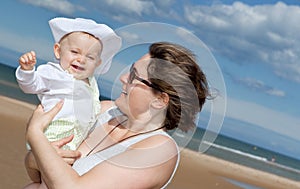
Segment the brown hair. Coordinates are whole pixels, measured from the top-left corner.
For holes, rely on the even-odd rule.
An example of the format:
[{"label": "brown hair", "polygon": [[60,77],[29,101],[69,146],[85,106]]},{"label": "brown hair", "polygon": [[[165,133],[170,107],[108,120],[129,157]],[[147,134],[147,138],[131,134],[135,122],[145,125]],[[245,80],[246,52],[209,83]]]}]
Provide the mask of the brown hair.
[{"label": "brown hair", "polygon": [[201,111],[203,105],[206,99],[209,95],[207,79],[205,75],[196,62],[195,55],[189,50],[179,45],[166,42],[158,42],[151,45],[149,49],[149,53],[152,58],[148,67],[148,75],[149,81],[159,89],[169,95],[169,102],[165,119],[163,125],[167,130],[171,130],[177,127],[184,131],[188,131],[190,129],[195,127],[195,118],[197,113]]}]

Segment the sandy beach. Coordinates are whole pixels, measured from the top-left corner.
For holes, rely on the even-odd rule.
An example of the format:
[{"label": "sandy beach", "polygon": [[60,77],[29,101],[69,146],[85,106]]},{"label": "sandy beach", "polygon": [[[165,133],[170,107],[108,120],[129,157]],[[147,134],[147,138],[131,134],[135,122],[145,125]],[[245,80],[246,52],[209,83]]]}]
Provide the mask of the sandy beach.
[{"label": "sandy beach", "polygon": [[[202,154],[186,149],[181,151],[181,161],[178,170],[172,183],[168,188],[173,189],[197,189],[201,188],[206,189],[212,189],[216,188],[221,189],[233,189],[242,188],[231,183],[226,179],[231,179],[251,185],[267,189],[300,189],[300,182],[298,182],[267,173],[226,161]],[[26,151],[24,137],[26,124],[35,106],[33,105],[2,96],[0,96],[1,135],[0,140],[1,151],[0,155],[1,181],[1,188],[6,189],[20,189],[30,181],[26,173],[23,162]]]}]

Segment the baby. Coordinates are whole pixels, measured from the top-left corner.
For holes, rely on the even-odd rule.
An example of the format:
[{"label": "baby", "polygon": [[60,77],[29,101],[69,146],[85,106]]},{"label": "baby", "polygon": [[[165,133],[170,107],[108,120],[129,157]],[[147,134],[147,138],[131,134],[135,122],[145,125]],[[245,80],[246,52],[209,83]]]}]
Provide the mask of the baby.
[{"label": "baby", "polygon": [[[19,86],[25,93],[36,94],[41,102],[45,111],[49,110],[60,100],[64,99],[64,106],[45,131],[45,134],[49,141],[55,141],[73,134],[74,138],[71,142],[64,146],[64,149],[76,150],[95,123],[98,115],[101,109],[100,105],[98,85],[94,75],[105,74],[110,67],[113,56],[117,53],[121,46],[121,38],[109,27],[103,24],[99,24],[92,20],[80,18],[73,19],[65,18],[54,18],[48,22],[55,40],[54,49],[54,54],[59,63],[50,62],[39,66],[35,71],[36,59],[36,55],[34,51],[29,52],[22,55],[19,60],[19,66],[16,71],[16,76]],[[26,148],[30,149],[28,144]]]}]

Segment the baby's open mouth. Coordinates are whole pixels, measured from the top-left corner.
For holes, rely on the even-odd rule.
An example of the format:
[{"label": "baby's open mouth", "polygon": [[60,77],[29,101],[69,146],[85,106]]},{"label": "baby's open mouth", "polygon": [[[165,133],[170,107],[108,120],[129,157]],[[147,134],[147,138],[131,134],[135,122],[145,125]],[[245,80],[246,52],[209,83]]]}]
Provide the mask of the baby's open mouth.
[{"label": "baby's open mouth", "polygon": [[72,67],[76,70],[84,71],[83,70],[85,69],[76,65],[72,65]]}]

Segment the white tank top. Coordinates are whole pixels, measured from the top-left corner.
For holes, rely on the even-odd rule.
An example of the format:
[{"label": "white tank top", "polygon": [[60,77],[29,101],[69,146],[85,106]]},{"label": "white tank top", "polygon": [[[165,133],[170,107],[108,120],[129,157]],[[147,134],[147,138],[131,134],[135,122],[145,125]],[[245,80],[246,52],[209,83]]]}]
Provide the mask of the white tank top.
[{"label": "white tank top", "polygon": [[[178,153],[176,164],[174,168],[173,172],[171,176],[167,182],[162,188],[166,188],[166,187],[171,181],[177,169],[179,163],[180,157],[179,149],[176,143],[171,136],[169,136],[166,132],[159,130],[153,132],[136,136],[123,141],[112,146],[104,150],[79,159],[73,164],[73,168],[79,175],[83,175],[84,174],[97,165],[103,161],[104,161],[112,157],[122,153],[127,150],[127,148],[149,137],[156,135],[163,135],[168,137],[173,140],[176,145]],[[111,111],[116,109],[116,107],[112,107],[103,114],[99,119],[101,123],[109,121],[110,119],[116,115],[115,111]],[[110,113],[115,112],[112,114]]]}]

